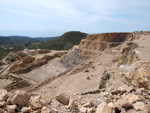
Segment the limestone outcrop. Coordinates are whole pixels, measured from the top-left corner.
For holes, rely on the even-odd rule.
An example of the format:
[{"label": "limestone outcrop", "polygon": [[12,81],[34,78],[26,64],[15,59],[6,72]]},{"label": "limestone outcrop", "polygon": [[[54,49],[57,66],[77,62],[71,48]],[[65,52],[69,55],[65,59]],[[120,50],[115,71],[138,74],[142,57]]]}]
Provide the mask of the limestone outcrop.
[{"label": "limestone outcrop", "polygon": [[109,48],[115,47],[121,44],[127,39],[130,34],[131,33],[102,33],[100,34],[95,34],[87,35],[85,39],[82,39],[79,46],[77,46],[73,47],[71,51],[60,60],[66,65],[66,66],[71,68],[76,66],[76,65],[80,64],[84,61],[90,59],[95,58],[101,54],[101,52]]}]

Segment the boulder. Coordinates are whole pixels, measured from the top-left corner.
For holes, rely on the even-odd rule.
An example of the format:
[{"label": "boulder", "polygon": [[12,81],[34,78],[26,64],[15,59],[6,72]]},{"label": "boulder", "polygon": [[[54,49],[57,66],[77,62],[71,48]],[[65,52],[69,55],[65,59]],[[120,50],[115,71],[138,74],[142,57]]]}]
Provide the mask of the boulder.
[{"label": "boulder", "polygon": [[11,96],[7,99],[13,104],[17,104],[15,105],[23,106],[27,104],[30,98],[29,94],[21,90],[18,90],[16,91],[10,95]]},{"label": "boulder", "polygon": [[47,107],[42,107],[41,113],[51,113],[51,110]]},{"label": "boulder", "polygon": [[15,110],[17,107],[17,105],[7,105],[7,111],[10,113],[16,112],[15,111]]},{"label": "boulder", "polygon": [[68,107],[73,110],[75,110],[76,106],[77,106],[72,98],[69,100],[69,104]]},{"label": "boulder", "polygon": [[41,113],[41,109],[37,109],[39,110],[33,111],[33,113]]},{"label": "boulder", "polygon": [[39,103],[41,98],[41,96],[31,96],[30,101],[31,102],[35,102]]},{"label": "boulder", "polygon": [[25,113],[29,113],[31,110],[31,108],[29,107],[23,107],[21,110],[21,112]]},{"label": "boulder", "polygon": [[91,102],[88,102],[84,104],[83,107],[89,107],[89,108],[94,106],[95,105]]},{"label": "boulder", "polygon": [[7,99],[9,95],[10,94],[6,91],[8,90],[2,89],[0,91],[0,101],[4,101],[7,100]]},{"label": "boulder", "polygon": [[141,88],[142,87],[146,89],[150,89],[150,78],[149,80],[150,76],[150,63],[148,62],[149,63],[145,62],[139,62],[141,61],[137,62],[136,62],[131,65],[130,68],[129,72],[126,74],[125,73],[125,77],[130,81],[130,83],[137,87]]},{"label": "boulder", "polygon": [[93,108],[88,108],[87,113],[95,113],[96,111],[95,107],[91,107]]},{"label": "boulder", "polygon": [[37,110],[42,108],[42,105],[39,103],[35,102],[31,102],[30,105],[33,110]]},{"label": "boulder", "polygon": [[131,93],[127,94],[122,95],[122,96],[116,103],[115,101],[115,105],[120,111],[122,108],[126,108],[133,107],[133,103],[137,101],[138,99],[139,101],[139,97],[137,95]]},{"label": "boulder", "polygon": [[137,102],[133,105],[135,110],[138,111],[142,111],[144,113],[150,113],[150,110],[149,105],[148,107],[145,103],[141,102]]},{"label": "boulder", "polygon": [[55,97],[56,99],[56,100],[65,105],[68,105],[69,103],[69,99],[62,94],[60,94]]},{"label": "boulder", "polygon": [[83,107],[82,107],[78,110],[82,113],[86,113],[87,112],[87,108]]},{"label": "boulder", "polygon": [[114,108],[113,108],[109,106],[108,105],[104,100],[97,108],[96,113],[113,113],[114,112],[115,113]]},{"label": "boulder", "polygon": [[5,107],[11,103],[8,101],[2,101],[4,102],[0,102],[0,107]]}]

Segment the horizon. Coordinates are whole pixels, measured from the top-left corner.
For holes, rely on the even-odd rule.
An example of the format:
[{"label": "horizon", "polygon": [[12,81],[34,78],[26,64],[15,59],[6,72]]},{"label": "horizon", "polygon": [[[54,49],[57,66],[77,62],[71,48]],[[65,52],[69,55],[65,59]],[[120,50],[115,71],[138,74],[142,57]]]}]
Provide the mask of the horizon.
[{"label": "horizon", "polygon": [[42,37],[49,37],[60,36],[64,33],[70,31],[79,31],[90,34],[102,33],[111,32],[123,32],[146,31],[150,31],[150,25],[149,21],[150,17],[150,0],[145,0],[142,1],[138,0],[131,0],[133,1],[125,0],[127,1],[116,0],[112,1],[108,0],[103,1],[101,0],[95,0],[91,2],[90,0],[83,0],[79,1],[71,0],[73,1],[65,0],[54,0],[56,1],[48,0],[21,0],[23,1],[17,0],[0,0],[0,13],[1,17],[0,24],[1,25],[0,32],[0,36],[16,36]]}]

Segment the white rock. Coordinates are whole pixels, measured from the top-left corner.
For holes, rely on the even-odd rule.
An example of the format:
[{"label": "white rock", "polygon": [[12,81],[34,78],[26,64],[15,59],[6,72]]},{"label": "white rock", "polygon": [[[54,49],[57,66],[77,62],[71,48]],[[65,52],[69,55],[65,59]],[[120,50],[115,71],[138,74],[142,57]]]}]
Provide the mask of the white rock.
[{"label": "white rock", "polygon": [[76,106],[76,105],[73,99],[71,98],[70,98],[68,107],[73,110],[75,110]]},{"label": "white rock", "polygon": [[108,106],[106,102],[104,100],[97,108],[96,113],[115,113],[114,109],[112,107]]},{"label": "white rock", "polygon": [[114,108],[115,108],[115,107],[114,103],[110,102],[109,104],[108,102],[108,106]]},{"label": "white rock", "polygon": [[0,91],[0,101],[4,101],[7,100],[7,99],[9,95],[10,94],[6,91],[8,90],[2,89]]},{"label": "white rock", "polygon": [[145,104],[142,102],[136,102],[134,105],[134,109],[137,111],[142,111],[144,113],[149,113],[150,111],[149,107]]},{"label": "white rock", "polygon": [[30,98],[30,96],[28,95],[29,94],[21,90],[18,90],[16,91],[12,94],[10,96],[8,100],[13,104],[14,104],[18,105],[23,106],[27,104]]},{"label": "white rock", "polygon": [[32,112],[34,113],[41,113],[41,109],[38,110],[34,111]]},{"label": "white rock", "polygon": [[30,101],[31,102],[35,102],[39,103],[41,98],[41,96],[31,96]]},{"label": "white rock", "polygon": [[14,112],[17,107],[17,105],[7,105],[7,111],[11,113],[12,112]]},{"label": "white rock", "polygon": [[51,113],[51,110],[50,109],[46,107],[42,107],[41,113]]},{"label": "white rock", "polygon": [[95,105],[91,102],[88,102],[84,104],[83,107],[89,107],[89,108],[94,106]]},{"label": "white rock", "polygon": [[69,99],[64,96],[63,94],[60,94],[55,97],[56,99],[56,100],[65,105],[68,105],[69,103]]},{"label": "white rock", "polygon": [[96,111],[96,110],[93,106],[92,108],[88,108],[87,113],[95,113]]},{"label": "white rock", "polygon": [[87,108],[83,107],[82,107],[78,110],[82,113],[86,113],[87,112]]},{"label": "white rock", "polygon": [[31,111],[31,108],[29,107],[24,107],[20,110],[24,113],[27,113]]},{"label": "white rock", "polygon": [[33,110],[37,110],[42,108],[42,105],[39,103],[35,102],[31,102],[30,105]]}]

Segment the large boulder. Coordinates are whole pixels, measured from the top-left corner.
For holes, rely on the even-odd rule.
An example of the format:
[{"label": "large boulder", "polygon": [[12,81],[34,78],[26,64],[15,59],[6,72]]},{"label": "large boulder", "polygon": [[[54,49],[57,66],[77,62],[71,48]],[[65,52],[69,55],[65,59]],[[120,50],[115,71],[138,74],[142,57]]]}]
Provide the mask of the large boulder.
[{"label": "large boulder", "polygon": [[9,95],[10,94],[6,91],[8,90],[2,89],[0,91],[0,101],[4,101],[7,100],[7,99]]},{"label": "large boulder", "polygon": [[104,100],[97,108],[96,113],[115,113],[114,108],[109,106],[108,105]]},{"label": "large boulder", "polygon": [[15,113],[15,109],[17,108],[17,105],[8,105],[7,107],[7,111],[10,113]]},{"label": "large boulder", "polygon": [[11,96],[7,99],[13,104],[17,104],[15,105],[23,106],[27,104],[30,99],[30,98],[29,94],[21,90],[18,90],[16,91],[10,95]]},{"label": "large boulder", "polygon": [[130,93],[128,94],[123,94],[120,99],[116,102],[115,101],[115,106],[120,110],[123,108],[129,108],[133,107],[133,103],[137,101],[138,99],[139,101],[139,97],[137,95]]},{"label": "large boulder", "polygon": [[56,99],[56,100],[65,105],[68,105],[69,103],[69,99],[62,94],[60,94],[55,97]]},{"label": "large boulder", "polygon": [[145,103],[141,102],[137,102],[134,104],[134,108],[136,111],[140,111],[144,113],[150,113],[150,106],[147,106]]}]

